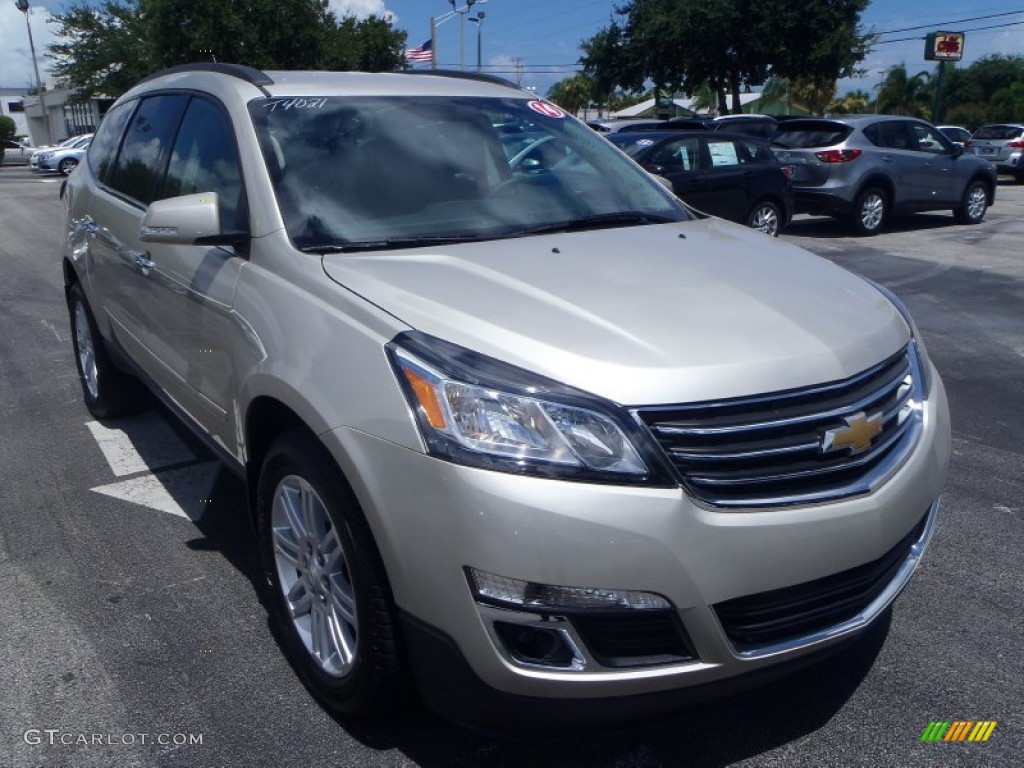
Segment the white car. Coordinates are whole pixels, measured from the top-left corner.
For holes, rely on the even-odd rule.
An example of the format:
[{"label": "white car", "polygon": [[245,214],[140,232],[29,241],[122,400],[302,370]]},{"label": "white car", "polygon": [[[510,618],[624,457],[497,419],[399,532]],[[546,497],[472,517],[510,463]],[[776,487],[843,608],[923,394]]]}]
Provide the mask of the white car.
[{"label": "white car", "polygon": [[35,166],[39,171],[56,171],[65,176],[69,175],[77,166],[91,143],[92,134],[88,134],[77,139],[71,144],[34,154]]},{"label": "white car", "polygon": [[66,148],[75,148],[91,138],[92,134],[87,134],[71,137],[65,140],[56,145],[50,145],[36,148],[29,157],[29,163],[32,168],[38,168],[40,159],[44,154]]}]

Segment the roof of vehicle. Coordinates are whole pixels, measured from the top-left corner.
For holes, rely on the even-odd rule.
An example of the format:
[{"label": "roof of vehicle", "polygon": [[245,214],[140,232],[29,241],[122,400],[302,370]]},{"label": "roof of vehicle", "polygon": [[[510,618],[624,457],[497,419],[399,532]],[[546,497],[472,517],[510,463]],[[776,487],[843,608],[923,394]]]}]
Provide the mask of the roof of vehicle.
[{"label": "roof of vehicle", "polygon": [[715,121],[736,120],[756,119],[772,121],[776,121],[776,118],[768,115],[760,114],[743,113],[737,114],[722,115],[714,118]]},{"label": "roof of vehicle", "polygon": [[236,81],[239,85],[247,84],[261,90],[266,97],[299,97],[349,95],[421,96],[500,95],[528,98],[529,94],[503,78],[475,73],[439,70],[379,73],[311,71],[261,71],[246,66],[222,63],[201,62],[174,67],[152,74],[136,87],[143,91],[170,85],[201,84],[202,79],[213,77],[225,82]]},{"label": "roof of vehicle", "polygon": [[711,132],[700,129],[674,130],[659,129],[659,130],[619,132],[604,136],[615,144],[637,142],[644,140],[650,140],[654,142],[682,138],[704,138],[710,141],[719,142],[723,140],[732,139],[767,144],[766,140],[746,134],[724,130]]}]

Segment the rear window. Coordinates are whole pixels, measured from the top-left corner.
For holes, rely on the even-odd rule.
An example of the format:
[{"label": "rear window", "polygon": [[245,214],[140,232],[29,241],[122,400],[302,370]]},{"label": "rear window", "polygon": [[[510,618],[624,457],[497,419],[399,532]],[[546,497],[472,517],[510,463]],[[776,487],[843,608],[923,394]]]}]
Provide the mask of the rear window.
[{"label": "rear window", "polygon": [[795,149],[827,147],[842,143],[852,132],[852,128],[844,124],[830,121],[794,120],[787,121],[780,125],[772,140],[773,145],[790,149]]},{"label": "rear window", "polygon": [[973,136],[974,139],[989,140],[1010,140],[1018,138],[1024,133],[1024,129],[1018,126],[996,125],[988,125],[978,129]]}]

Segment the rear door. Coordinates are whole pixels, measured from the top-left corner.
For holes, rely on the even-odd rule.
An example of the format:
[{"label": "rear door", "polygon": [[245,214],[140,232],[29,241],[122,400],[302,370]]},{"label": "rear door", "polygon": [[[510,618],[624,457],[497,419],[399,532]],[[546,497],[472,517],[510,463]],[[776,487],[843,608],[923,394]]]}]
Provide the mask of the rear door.
[{"label": "rear door", "polygon": [[742,222],[753,203],[753,190],[757,182],[758,170],[744,142],[732,137],[718,136],[712,134],[706,141],[709,164],[705,189],[707,212],[735,221]]},{"label": "rear door", "polygon": [[171,144],[189,97],[179,93],[145,97],[132,113],[118,152],[98,177],[104,189],[93,197],[90,247],[94,266],[92,286],[100,298],[103,313],[96,319],[104,324],[119,346],[152,378],[163,385],[169,376],[156,355],[155,310],[151,271],[146,266],[145,249],[139,247],[138,236],[146,208],[155,198],[162,183]]},{"label": "rear door", "polygon": [[643,161],[643,165],[652,172],[662,176],[672,183],[674,193],[688,204],[701,211],[714,214],[709,206],[713,204],[713,195],[708,188],[708,161],[705,155],[706,150],[697,135],[673,138],[663,142],[652,149]]}]

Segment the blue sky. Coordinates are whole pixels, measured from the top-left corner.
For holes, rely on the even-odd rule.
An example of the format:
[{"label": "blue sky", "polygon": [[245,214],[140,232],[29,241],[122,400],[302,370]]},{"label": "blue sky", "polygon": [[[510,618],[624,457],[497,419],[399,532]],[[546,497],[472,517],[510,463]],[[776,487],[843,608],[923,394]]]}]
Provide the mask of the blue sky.
[{"label": "blue sky", "polygon": [[[608,24],[618,0],[478,0],[468,15],[484,12],[482,47],[485,70],[511,78],[544,94],[553,83],[576,70],[580,42]],[[873,0],[862,18],[866,28],[885,33],[926,24],[930,27],[884,35],[881,40],[923,37],[926,32],[937,30],[967,31],[964,63],[968,63],[988,53],[1024,54],[1024,0],[977,0],[977,5],[946,0]],[[391,12],[397,27],[407,32],[410,47],[429,39],[431,16],[442,17],[453,9],[448,0],[330,0],[333,8],[361,16],[371,13]],[[0,86],[24,86],[32,80],[24,19],[11,0],[0,0]],[[915,39],[878,45],[861,66],[869,72],[862,78],[840,82],[840,93],[856,88],[871,91],[887,67],[904,62],[911,73],[932,67],[923,60],[924,41]],[[438,27],[438,61],[443,67],[460,67],[460,18],[455,16]],[[38,54],[53,36],[46,23],[46,9],[58,9],[68,4],[62,0],[32,0],[32,23]],[[465,67],[475,68],[477,25],[463,21]],[[1013,23],[1018,25],[982,30],[978,28]],[[974,21],[960,21],[989,15],[993,17]]]}]

